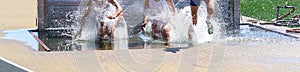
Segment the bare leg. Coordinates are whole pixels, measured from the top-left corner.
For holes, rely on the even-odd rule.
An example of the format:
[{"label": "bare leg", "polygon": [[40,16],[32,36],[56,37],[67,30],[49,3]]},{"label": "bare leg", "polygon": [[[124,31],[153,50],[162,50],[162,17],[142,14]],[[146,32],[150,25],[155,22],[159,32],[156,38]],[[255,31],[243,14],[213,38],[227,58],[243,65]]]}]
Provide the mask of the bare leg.
[{"label": "bare leg", "polygon": [[103,27],[104,26],[104,22],[100,22],[99,25],[100,23],[99,33],[100,39],[104,38],[105,34],[105,32],[103,31],[105,31]]},{"label": "bare leg", "polygon": [[196,25],[197,23],[197,16],[198,10],[198,6],[190,6],[191,8],[191,12],[193,25]]},{"label": "bare leg", "polygon": [[214,10],[214,5],[213,4],[215,3],[210,3],[214,1],[209,0],[205,0],[205,2],[207,5],[207,11],[208,15],[207,18],[209,20],[214,12],[214,11],[213,8]]},{"label": "bare leg", "polygon": [[91,10],[92,2],[92,0],[88,0],[87,4],[88,8],[85,12],[79,24],[80,24],[80,27],[78,32],[76,33],[75,38],[76,39],[81,37],[82,30],[85,23],[85,21]]},{"label": "bare leg", "polygon": [[158,38],[158,36],[156,36],[156,33],[160,33],[157,31],[160,31],[156,29],[157,27],[157,23],[153,23],[152,26],[152,30],[151,34],[154,40],[157,40]]},{"label": "bare leg", "polygon": [[207,5],[207,13],[208,13],[206,22],[208,27],[208,32],[209,34],[213,34],[213,28],[211,24],[210,20],[214,12],[213,8],[214,10],[214,3],[211,2],[215,2],[210,0],[205,0],[205,2]]},{"label": "bare leg", "polygon": [[191,41],[192,38],[192,33],[194,33],[194,30],[192,26],[190,26],[189,29],[188,36]]},{"label": "bare leg", "polygon": [[170,35],[169,34],[170,30],[168,26],[166,25],[164,25],[163,28],[163,33],[164,39],[168,42],[170,39]]},{"label": "bare leg", "polygon": [[[195,25],[196,27],[197,23],[197,16],[198,10],[198,6],[191,6],[191,10],[192,20],[193,25]],[[189,29],[188,35],[190,40],[191,38],[192,40],[192,34],[194,31],[194,29],[192,29],[192,25]]]},{"label": "bare leg", "polygon": [[109,31],[108,30],[109,30],[107,26],[106,29],[107,28],[108,33],[109,32],[108,34],[109,37],[110,35],[110,39],[113,40],[114,40],[115,36],[114,38],[114,33],[115,27],[110,27],[110,31]]},{"label": "bare leg", "polygon": [[[214,9],[213,3],[210,3],[214,1],[209,0],[205,0],[205,2],[207,5],[207,12],[208,14],[207,19],[209,20],[214,12],[213,8]],[[196,6],[191,6],[191,12],[193,24],[194,25],[198,24],[197,23],[197,18],[198,8],[200,7]]]},{"label": "bare leg", "polygon": [[166,41],[165,45],[168,47],[169,47],[170,33],[169,35],[170,29],[168,25],[167,27],[166,23],[163,27],[163,31],[162,34],[164,38]]}]

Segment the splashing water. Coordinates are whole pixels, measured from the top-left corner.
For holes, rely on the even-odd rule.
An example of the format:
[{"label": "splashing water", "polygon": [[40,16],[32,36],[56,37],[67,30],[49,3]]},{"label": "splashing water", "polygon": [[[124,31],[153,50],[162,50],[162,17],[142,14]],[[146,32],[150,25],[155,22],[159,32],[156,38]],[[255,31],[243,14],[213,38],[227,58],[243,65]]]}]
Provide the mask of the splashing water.
[{"label": "splashing water", "polygon": [[91,13],[90,11],[90,13],[87,17],[85,24],[82,28],[82,34],[81,32],[82,36],[80,38],[76,38],[76,37],[78,33],[80,28],[81,28],[80,25],[81,25],[80,23],[83,16],[87,8],[87,1],[85,1],[81,0],[79,5],[78,7],[78,11],[75,11],[74,14],[76,16],[74,21],[76,25],[76,26],[73,27],[77,30],[74,30],[73,33],[73,40],[88,40],[95,41],[93,40],[97,39],[98,30],[95,29],[97,29],[96,26],[97,28],[96,23],[97,23],[95,19],[96,19],[94,10],[93,9]]},{"label": "splashing water", "polygon": [[[191,42],[197,44],[212,41],[214,37],[215,36],[219,34],[219,32],[214,32],[217,34],[208,34],[208,27],[206,21],[207,12],[206,11],[206,5],[202,5],[206,3],[204,3],[203,2],[198,11],[198,22],[196,26],[192,25],[192,21],[191,10],[189,6],[187,6],[182,9],[178,9],[178,13],[177,13],[174,15],[172,15],[173,13],[167,10],[165,10],[161,13],[164,13],[157,16],[166,17],[163,19],[167,19],[169,18],[170,20],[168,24],[169,24],[170,32],[170,42],[178,43],[182,43]],[[212,18],[211,21],[212,24],[215,30],[215,31],[219,31],[220,27],[218,26],[217,25],[217,21],[216,23],[215,18]],[[190,35],[192,35],[192,39],[189,39],[189,35],[188,34],[190,29],[194,29],[193,33]],[[150,32],[151,30],[151,25],[148,23],[146,27],[146,31]]]},{"label": "splashing water", "polygon": [[[211,22],[215,30],[214,34],[208,34],[207,30],[206,15],[207,17],[206,6],[204,2],[203,2],[198,11],[198,22],[196,26],[192,25],[192,20],[191,11],[189,6],[187,6],[182,9],[177,9],[177,13],[174,15],[167,10],[163,10],[164,15],[160,15],[163,16],[168,17],[170,21],[169,23],[170,31],[170,42],[179,43],[191,42],[197,44],[212,41],[214,37],[218,35],[219,32],[217,32],[220,27],[221,26],[217,26],[217,22],[214,18],[210,19],[213,20]],[[129,6],[128,5],[126,9],[122,9],[124,10],[124,17],[126,17],[120,20],[121,24],[115,31],[120,30],[119,32],[115,32],[116,37],[120,37],[124,38],[128,37],[127,27],[128,28],[129,28],[130,36],[137,36],[137,35],[140,30],[141,29],[131,29],[130,27],[137,27],[142,22],[143,10],[143,1],[137,1],[137,2]],[[97,16],[97,10],[92,10],[88,16],[84,28],[83,26],[82,36],[78,39],[74,39],[77,40],[86,40],[93,41],[98,40],[99,36],[98,35],[99,32]],[[76,24],[78,28],[80,25],[80,21],[87,7],[86,3],[88,2],[84,1],[81,1],[79,8],[78,6],[78,11],[74,13],[76,17],[75,18]],[[188,35],[190,27],[194,29],[194,32],[192,34],[192,39],[189,39],[189,35]],[[151,31],[151,27],[151,23],[146,25],[150,27],[146,27],[146,31]],[[95,6],[94,2],[93,4],[93,8]],[[128,25],[124,22],[127,21]],[[75,35],[77,31],[74,31]],[[124,31],[126,32],[121,32]]]},{"label": "splashing water", "polygon": [[[207,31],[206,16],[207,16],[206,11],[201,11],[203,10],[207,10],[203,8],[199,9],[198,18],[197,24],[196,26],[192,25],[192,21],[190,20],[192,20],[191,11],[190,7],[186,7],[181,10],[179,14],[178,14],[173,17],[172,20],[173,21],[175,21],[171,24],[175,24],[173,26],[177,29],[172,31],[176,31],[178,35],[178,38],[172,38],[175,40],[183,41],[187,41],[188,39],[189,28],[195,29],[193,30],[195,31],[191,34],[192,36],[191,42],[192,41],[194,43],[201,43],[209,41],[212,41],[212,35],[209,35]],[[185,15],[186,16],[182,17],[183,15],[184,14],[185,14]],[[181,14],[180,13],[183,13],[183,14]]]},{"label": "splashing water", "polygon": [[[212,41],[214,37],[216,37],[220,34],[219,29],[221,29],[220,26],[217,25],[217,21],[216,18],[212,18],[211,22],[215,30],[214,34],[210,35],[207,31],[206,15],[207,17],[206,6],[204,2],[203,2],[199,9],[198,18],[198,22],[197,26],[193,26],[192,24],[192,20],[191,11],[189,6],[187,6],[182,9],[177,9],[178,14],[177,12],[175,15],[172,15],[172,13],[168,13],[168,12],[169,11],[164,9],[162,13],[165,13],[160,15],[163,17],[169,17],[170,19],[170,24],[169,22],[170,30],[170,42],[181,43],[186,42],[190,42],[188,37],[189,30],[190,28],[194,28],[195,31],[194,32],[192,35],[193,38],[191,39],[193,43],[197,43],[196,44],[205,42]],[[151,25],[149,24],[147,24],[146,29],[146,31],[150,32],[151,30]],[[152,39],[150,38],[149,38],[142,36],[143,37],[146,39]],[[144,9],[142,8],[135,8],[138,9]],[[175,3],[178,4],[180,3]],[[167,19],[169,18],[164,18]],[[129,34],[132,35],[134,34]],[[148,36],[150,36],[149,34]]]},{"label": "splashing water", "polygon": [[192,38],[190,41],[195,44],[197,44],[212,41],[218,38],[215,38],[222,34],[219,32],[221,28],[220,24],[216,21],[222,20],[212,17],[210,21],[213,26],[214,30],[214,34],[209,34],[208,31],[208,27],[206,21],[207,11],[205,3],[203,2],[200,6],[198,10],[197,24],[196,26],[192,25],[192,21],[191,10],[189,6],[185,7],[182,9],[180,9],[178,14],[177,14],[173,17],[171,19],[172,22],[171,23],[175,28],[175,30],[172,30],[175,35],[172,39],[176,41],[186,42],[187,40],[189,43],[188,33],[190,32],[189,29],[194,29],[194,32],[191,33]]},{"label": "splashing water", "polygon": [[[94,2],[92,2],[91,12],[89,12],[89,15],[85,18],[87,18],[84,22],[84,23],[83,27],[80,27],[82,18],[86,11],[87,7],[87,2],[83,0],[80,3],[79,7],[77,12],[75,12],[77,16],[75,20],[76,25],[78,30],[74,31],[75,37],[78,31],[79,33],[79,29],[82,28],[82,31],[80,37],[73,40],[80,40],[95,41],[99,40],[99,32],[100,28],[99,24],[99,20],[101,16],[106,16],[104,17],[103,18],[104,24],[112,25],[113,24],[117,23],[117,19],[108,19],[107,16],[112,15],[116,10],[116,8],[110,4],[109,4],[108,8],[105,8],[104,5],[98,5]],[[120,17],[120,21],[119,19],[118,24],[115,28],[114,35],[115,35],[115,39],[127,38],[128,37],[127,32],[127,26],[125,21],[123,17]],[[105,13],[102,13],[102,11],[105,11]],[[121,31],[123,32],[119,32],[119,30]],[[103,0],[105,1],[107,0]],[[75,38],[74,36],[73,38]]]}]

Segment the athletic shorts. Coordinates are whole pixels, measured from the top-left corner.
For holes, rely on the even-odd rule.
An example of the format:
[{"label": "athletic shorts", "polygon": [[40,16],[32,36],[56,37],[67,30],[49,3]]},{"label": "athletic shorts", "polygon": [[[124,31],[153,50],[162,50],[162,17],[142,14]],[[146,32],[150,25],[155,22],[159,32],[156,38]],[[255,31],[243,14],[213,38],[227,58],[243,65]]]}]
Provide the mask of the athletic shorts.
[{"label": "athletic shorts", "polygon": [[190,5],[193,6],[200,6],[201,0],[190,0]]}]

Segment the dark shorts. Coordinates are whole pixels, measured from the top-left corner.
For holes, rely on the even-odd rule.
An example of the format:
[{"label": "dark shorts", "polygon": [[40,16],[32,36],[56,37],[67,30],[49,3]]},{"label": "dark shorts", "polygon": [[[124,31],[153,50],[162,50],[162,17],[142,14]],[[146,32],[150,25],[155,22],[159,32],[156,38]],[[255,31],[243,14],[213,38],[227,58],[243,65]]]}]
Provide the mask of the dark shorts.
[{"label": "dark shorts", "polygon": [[193,6],[200,6],[201,0],[190,0],[190,5]]}]

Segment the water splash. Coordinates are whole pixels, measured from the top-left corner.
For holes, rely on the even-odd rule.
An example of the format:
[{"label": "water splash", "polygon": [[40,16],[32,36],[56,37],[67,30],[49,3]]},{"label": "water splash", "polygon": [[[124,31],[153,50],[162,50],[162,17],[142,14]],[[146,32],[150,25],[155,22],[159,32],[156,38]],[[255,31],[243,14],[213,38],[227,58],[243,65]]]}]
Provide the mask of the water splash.
[{"label": "water splash", "polygon": [[[195,29],[193,36],[192,42],[197,44],[205,42],[212,41],[214,37],[218,36],[220,34],[219,29],[221,29],[220,25],[217,25],[220,23],[216,22],[222,18],[212,18],[211,22],[216,32],[215,31],[213,35],[209,35],[207,31],[206,17],[207,15],[206,10],[206,6],[204,2],[203,2],[199,9],[198,18],[198,24],[197,26],[193,26],[192,23],[192,19],[190,7],[188,6],[182,7],[184,8],[177,9],[177,12],[174,16],[173,13],[168,9],[164,9],[162,13],[157,16],[163,17],[161,18],[164,20],[168,20],[169,18],[170,37],[170,42],[177,43],[185,43],[190,42],[189,36],[188,35],[190,27]],[[139,24],[141,24],[143,15],[140,13],[143,13],[143,10],[137,10],[134,14],[130,12],[135,11],[131,9],[143,9],[143,4],[142,2],[138,2],[140,3],[132,4],[136,6],[128,6],[128,9],[124,12],[129,14],[127,15],[130,16],[131,16],[136,19],[141,19],[140,21],[135,20],[131,20],[130,17],[127,20],[127,22],[136,22],[134,23],[130,23],[129,26],[133,26],[137,29],[131,29],[134,30],[130,32],[130,37],[139,36],[140,36],[145,39],[150,39],[150,40],[152,39],[148,37],[152,35],[136,35],[140,33],[140,28]],[[148,23],[145,30],[149,33],[151,32],[151,23]],[[178,5],[182,5],[178,2],[182,2],[184,0],[181,0],[176,3]]]},{"label": "water splash", "polygon": [[[184,7],[184,8],[179,10],[179,13],[175,15],[175,16],[171,18],[172,23],[171,23],[175,28],[175,34],[174,32],[175,36],[172,39],[176,41],[186,42],[190,42],[197,44],[212,41],[218,37],[221,33],[220,31],[221,27],[220,23],[216,21],[223,20],[220,18],[212,17],[212,19],[210,21],[213,26],[214,30],[214,34],[208,34],[208,27],[206,21],[207,11],[205,3],[203,2],[200,6],[198,11],[197,24],[196,26],[192,25],[192,19],[190,6]],[[192,39],[189,39],[188,37],[189,29],[194,29],[194,31],[192,34]]]},{"label": "water splash", "polygon": [[[193,39],[192,38],[193,42],[197,40],[194,39],[196,39],[199,31],[198,29],[200,29],[197,27],[199,26],[201,26],[204,24],[200,23],[199,22],[201,22],[199,18],[198,20],[198,24],[197,22],[198,26],[195,27],[195,26],[190,25],[193,23],[191,21],[192,19],[190,15],[190,7],[186,7],[184,8],[180,11],[181,12],[177,14],[173,17],[171,19],[172,22],[170,23],[172,27],[170,27],[171,29],[170,35],[172,35],[171,37],[171,41],[175,41],[175,42],[177,41],[186,42],[190,39],[188,39],[189,28],[194,28],[195,31],[193,32],[196,33],[192,35]],[[204,29],[203,31],[205,31]]]},{"label": "water splash", "polygon": [[[171,37],[171,42],[182,43],[186,42],[190,42],[190,40],[188,37],[189,29],[192,28],[195,30],[193,34],[193,38],[191,39],[193,43],[201,43],[211,41],[216,37],[219,36],[221,27],[219,22],[218,21],[222,20],[219,18],[212,18],[211,22],[215,30],[214,34],[210,35],[207,31],[206,16],[207,16],[205,3],[203,2],[199,9],[198,18],[198,22],[197,26],[190,25],[192,24],[191,17],[192,19],[190,8],[189,6],[185,6],[185,7],[181,9],[177,9],[178,14],[177,12],[174,16],[172,13],[167,13],[169,12],[167,9],[163,11],[165,15],[161,15],[167,17],[170,19],[170,23],[169,23],[171,31],[170,33]],[[141,25],[143,14],[143,7],[144,1],[136,1],[138,2],[131,4],[133,5],[126,6],[126,9],[124,9],[124,19],[121,21],[127,26],[122,26],[124,31],[125,29],[123,28],[127,27],[130,34],[130,38],[132,36],[137,36],[140,30],[139,27],[140,23]],[[94,9],[93,12],[91,12],[87,18],[88,18],[82,32],[83,36],[78,40],[90,40],[92,41],[97,40],[98,36],[98,27],[95,25],[98,25],[97,16],[96,18],[97,13]],[[86,1],[81,1],[79,8],[78,6],[78,11],[75,12],[75,18],[76,28],[80,25],[79,23],[86,9]],[[151,27],[147,27],[149,28],[145,30],[151,31]],[[75,35],[77,31],[75,29],[74,33]],[[182,0],[181,0],[177,2],[182,2]],[[149,23],[148,26],[152,26]],[[138,28],[139,29],[134,29],[134,28]],[[127,21],[125,24],[125,20]],[[128,26],[126,24],[127,22]],[[178,4],[180,3],[175,3]],[[128,32],[123,32],[126,33]],[[129,36],[124,36],[127,37]]]},{"label": "water splash", "polygon": [[[76,29],[74,32],[75,37],[77,33],[78,35],[79,29],[83,28],[79,38],[73,39],[76,40],[82,40],[95,41],[99,40],[99,28],[100,30],[99,21],[101,16],[108,16],[114,14],[112,13],[116,11],[116,8],[110,4],[109,4],[108,8],[103,7],[106,5],[98,5],[94,2],[92,2],[91,12],[88,13],[90,14],[86,17],[87,19],[82,23],[84,23],[83,27],[80,26],[82,22],[83,15],[84,15],[88,7],[87,6],[87,1],[82,0],[79,5],[78,10],[75,14],[76,16],[75,20],[76,26],[77,31]],[[119,26],[117,26],[114,33],[115,35],[119,35],[121,36],[116,36],[115,40],[116,39],[121,38],[128,37],[127,32],[127,26],[125,21],[122,16],[119,21]],[[104,20],[105,24],[113,24],[117,22],[117,19],[108,19],[107,17],[103,17],[103,22]],[[121,29],[124,32],[119,32],[116,34],[116,31]],[[104,11],[105,11],[105,13],[101,13]],[[74,36],[73,38],[75,38]]]}]

